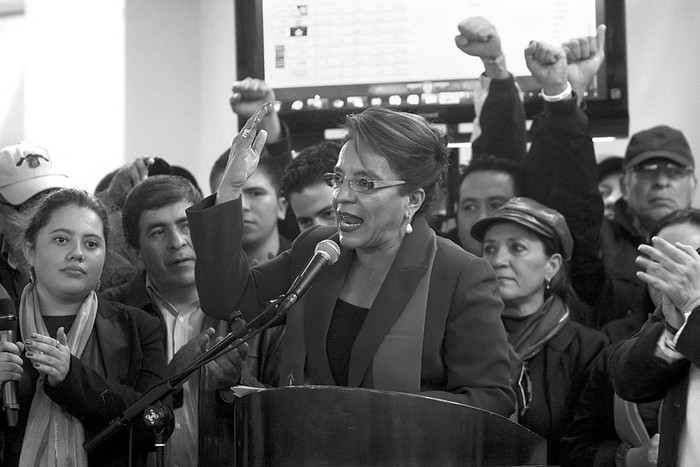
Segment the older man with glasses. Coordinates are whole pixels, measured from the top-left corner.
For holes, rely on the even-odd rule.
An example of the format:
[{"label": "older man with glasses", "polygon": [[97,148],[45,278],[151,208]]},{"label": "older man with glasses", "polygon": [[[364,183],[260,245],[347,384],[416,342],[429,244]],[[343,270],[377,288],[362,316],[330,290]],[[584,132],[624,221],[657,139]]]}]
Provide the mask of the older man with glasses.
[{"label": "older man with glasses", "polygon": [[607,281],[601,306],[597,313],[595,325],[600,326],[612,320],[619,319],[610,335],[613,340],[629,337],[641,327],[650,309],[644,285],[636,276],[638,269],[635,264],[635,259],[638,255],[637,246],[649,242],[649,235],[659,220],[676,211],[690,207],[693,200],[697,182],[694,173],[694,159],[687,140],[679,130],[664,126],[658,126],[633,134],[627,149],[623,168],[624,172],[621,182],[623,196],[615,205],[614,220],[604,221],[602,235],[602,254],[605,265]]}]

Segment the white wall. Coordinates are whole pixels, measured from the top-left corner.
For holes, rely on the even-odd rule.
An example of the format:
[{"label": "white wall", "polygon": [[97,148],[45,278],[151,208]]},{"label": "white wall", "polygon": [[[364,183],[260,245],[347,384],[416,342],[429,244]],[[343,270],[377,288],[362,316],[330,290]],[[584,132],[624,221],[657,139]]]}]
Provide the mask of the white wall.
[{"label": "white wall", "polygon": [[20,13],[12,16],[0,17],[0,44],[13,44],[14,47],[0,46],[0,61],[3,65],[3,71],[0,75],[0,147],[4,147],[20,140],[24,137],[24,109],[25,105],[24,98],[24,77],[26,46],[25,16],[20,10]]},{"label": "white wall", "polygon": [[229,145],[235,126],[234,117],[228,104],[230,86],[235,78],[235,65],[233,23],[234,16],[232,0],[208,0],[204,1],[180,0],[126,0],[126,121],[125,156],[128,161],[145,154],[162,157],[172,164],[180,165],[192,171],[204,191],[208,193],[208,172],[215,159]]},{"label": "white wall", "polygon": [[[5,145],[25,137],[45,146],[70,169],[71,175],[85,188],[92,189],[103,174],[142,154],[161,155],[172,163],[185,166],[193,172],[204,191],[208,192],[208,171],[214,160],[230,143],[236,123],[227,102],[235,75],[233,0],[61,0],[26,0],[26,16],[0,18],[0,62],[4,65],[0,80],[0,144]],[[696,76],[700,68],[700,31],[693,22],[700,17],[700,3],[696,0],[627,0],[627,23],[630,129],[632,133],[663,122],[684,131],[700,163],[700,91]],[[624,154],[626,139],[596,145],[599,154]],[[23,43],[22,34],[31,39]]]},{"label": "white wall", "polygon": [[[627,57],[629,90],[630,134],[662,123],[681,130],[688,140],[696,160],[696,176],[700,177],[700,87],[697,83],[700,70],[700,30],[697,26],[697,21],[700,16],[700,3],[696,0],[626,0],[627,28]],[[628,139],[596,146],[597,153],[611,153],[623,155]],[[695,206],[700,206],[700,189],[696,194]]]},{"label": "white wall", "polygon": [[64,169],[79,186],[91,189],[107,167],[119,165],[123,159],[124,149],[124,0],[112,0],[96,2],[92,0],[27,0],[25,16],[25,96],[24,139],[46,147],[53,156],[56,165]]}]

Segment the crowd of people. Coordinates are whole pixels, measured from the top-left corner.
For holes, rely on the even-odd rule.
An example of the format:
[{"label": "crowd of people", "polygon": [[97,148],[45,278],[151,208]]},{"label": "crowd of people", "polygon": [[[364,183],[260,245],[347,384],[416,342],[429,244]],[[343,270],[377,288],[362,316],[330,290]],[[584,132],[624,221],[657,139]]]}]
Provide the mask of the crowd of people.
[{"label": "crowd of people", "polygon": [[[547,439],[547,464],[569,466],[700,465],[700,358],[695,329],[700,326],[700,211],[691,207],[696,185],[694,158],[683,133],[663,124],[632,135],[624,157],[596,158],[585,111],[585,94],[605,58],[605,25],[591,35],[556,45],[533,41],[523,49],[526,65],[542,90],[542,108],[528,133],[519,88],[506,66],[498,32],[487,19],[476,17],[459,22],[456,47],[485,65],[475,96],[476,117],[471,160],[450,186],[448,137],[419,115],[376,107],[346,117],[343,142],[322,142],[293,153],[290,132],[273,107],[274,90],[257,78],[235,82],[230,107],[246,123],[212,167],[209,183],[212,194],[206,198],[192,174],[159,158],[141,157],[107,174],[92,194],[73,187],[69,176],[56,172],[50,153],[42,147],[22,142],[0,150],[0,297],[14,304],[19,325],[17,341],[0,340],[0,383],[17,387],[18,417],[0,417],[0,458],[2,465],[146,465],[153,460],[154,432],[137,422],[88,452],[82,446],[162,379],[177,375],[230,332],[237,309],[248,322],[289,289],[320,242],[329,239],[336,243],[337,256],[290,312],[245,343],[202,366],[163,405],[175,420],[165,452],[166,466],[225,465],[233,456],[235,386],[270,387],[314,384],[347,386],[425,395],[472,406],[507,417]],[[445,192],[454,193],[455,228],[447,231],[431,221],[446,204]]]}]

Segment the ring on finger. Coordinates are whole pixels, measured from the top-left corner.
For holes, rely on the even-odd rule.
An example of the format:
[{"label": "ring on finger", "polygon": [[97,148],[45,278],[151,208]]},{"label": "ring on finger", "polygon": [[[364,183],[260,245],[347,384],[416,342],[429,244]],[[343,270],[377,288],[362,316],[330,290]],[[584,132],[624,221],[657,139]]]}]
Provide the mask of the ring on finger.
[{"label": "ring on finger", "polygon": [[57,340],[56,339],[55,345],[56,349],[60,350],[60,346],[61,346],[60,342]]}]

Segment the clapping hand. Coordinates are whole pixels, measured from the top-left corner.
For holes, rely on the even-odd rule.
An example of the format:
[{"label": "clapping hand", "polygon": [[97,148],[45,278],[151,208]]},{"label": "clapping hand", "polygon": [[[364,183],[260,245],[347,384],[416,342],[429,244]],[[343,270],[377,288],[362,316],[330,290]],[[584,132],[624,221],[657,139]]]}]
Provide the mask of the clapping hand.
[{"label": "clapping hand", "polygon": [[642,254],[636,258],[636,264],[643,270],[636,273],[638,278],[661,292],[672,303],[662,307],[667,322],[674,328],[679,328],[683,322],[683,317],[680,313],[687,313],[700,304],[700,256],[693,247],[679,243],[672,244],[659,237],[652,237],[652,245],[640,245],[637,250]]},{"label": "clapping hand", "polygon": [[57,339],[39,334],[31,334],[30,338],[25,340],[26,355],[30,360],[37,371],[41,374],[45,375],[48,384],[54,386],[58,385],[64,381],[70,369],[70,360],[71,352],[67,345],[67,337],[62,326],[57,330]]},{"label": "clapping hand", "polygon": [[[219,389],[229,388],[240,383],[243,370],[243,364],[247,356],[249,348],[247,343],[243,343],[237,349],[228,349],[219,357],[207,365],[208,368],[215,382],[214,386]],[[215,343],[217,343],[223,339],[223,337],[218,337]]]}]

